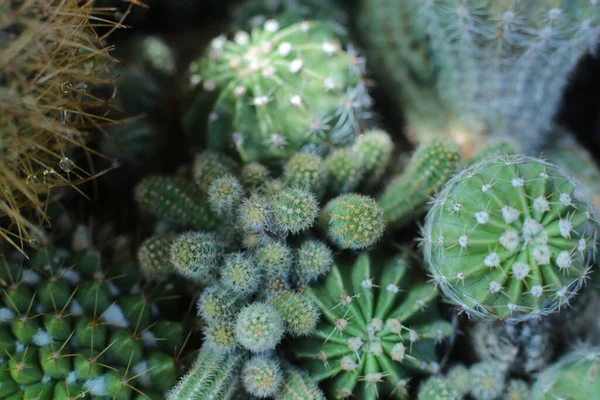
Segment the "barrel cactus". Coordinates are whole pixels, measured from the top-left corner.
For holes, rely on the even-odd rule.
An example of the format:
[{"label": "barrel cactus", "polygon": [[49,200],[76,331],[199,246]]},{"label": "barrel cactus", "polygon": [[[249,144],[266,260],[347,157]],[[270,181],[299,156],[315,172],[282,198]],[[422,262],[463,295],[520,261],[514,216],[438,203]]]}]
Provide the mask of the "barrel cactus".
[{"label": "barrel cactus", "polygon": [[439,368],[434,349],[436,344],[452,333],[452,325],[439,317],[435,303],[438,294],[436,289],[431,285],[419,280],[417,271],[411,270],[403,254],[381,262],[368,253],[361,253],[352,265],[335,264],[326,277],[314,286],[307,288],[305,293],[316,302],[322,313],[322,317],[315,331],[307,338],[294,341],[290,349],[316,380],[320,380],[333,398],[359,398],[363,400],[372,400],[389,394],[394,398],[406,398],[410,378],[415,374],[437,372]]},{"label": "barrel cactus", "polygon": [[449,301],[471,316],[518,321],[551,313],[566,305],[579,290],[591,271],[590,265],[595,249],[595,222],[593,211],[587,204],[576,198],[576,186],[560,169],[543,160],[517,155],[500,155],[469,167],[451,179],[437,196],[427,216],[423,234],[423,253],[434,281],[441,289]]},{"label": "barrel cactus", "polygon": [[[26,265],[4,264],[0,270],[3,292],[0,301],[0,349],[4,355],[0,361],[0,397],[13,399],[30,398],[43,399],[100,398],[136,399],[138,394],[143,393],[149,398],[159,400],[174,385],[179,375],[179,368],[175,361],[183,341],[183,329],[180,324],[163,320],[153,312],[153,305],[143,293],[135,293],[135,272],[123,265],[116,271],[101,268],[101,259],[97,252],[87,251],[65,258],[51,248],[42,248]],[[119,275],[125,281],[119,284]]]},{"label": "barrel cactus", "polygon": [[361,65],[357,56],[344,50],[341,41],[330,24],[314,21],[303,21],[284,27],[274,18],[248,33],[239,30],[230,41],[221,36],[213,40],[207,55],[190,65],[191,83],[201,87],[195,101],[189,107],[185,122],[190,134],[194,135],[207,120],[197,123],[208,101],[211,112],[208,118],[208,146],[214,150],[225,149],[234,146],[244,161],[270,161],[287,158],[301,148],[321,150],[327,143],[344,143],[354,139],[370,102],[361,78]]}]

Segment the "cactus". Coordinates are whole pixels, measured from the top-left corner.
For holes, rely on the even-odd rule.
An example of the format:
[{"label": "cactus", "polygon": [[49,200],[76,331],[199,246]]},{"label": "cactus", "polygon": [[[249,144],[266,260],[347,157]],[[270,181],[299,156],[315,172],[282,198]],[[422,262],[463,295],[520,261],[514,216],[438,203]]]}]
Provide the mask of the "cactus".
[{"label": "cactus", "polygon": [[276,358],[270,356],[260,355],[255,355],[247,361],[243,367],[241,374],[244,387],[248,393],[259,398],[266,398],[271,397],[276,394],[283,381],[283,375],[280,369],[279,362]]},{"label": "cactus", "polygon": [[313,193],[301,188],[287,188],[271,197],[274,220],[284,232],[294,234],[304,231],[311,227],[314,223],[319,211],[318,203]]},{"label": "cactus", "polygon": [[284,323],[280,315],[274,307],[265,303],[255,302],[243,308],[236,318],[235,331],[237,341],[245,348],[255,353],[273,350],[280,341],[284,333]]},{"label": "cactus", "polygon": [[237,169],[239,168],[235,161],[223,154],[210,151],[205,151],[196,155],[193,165],[193,172],[194,178],[199,187],[207,193],[214,180],[229,175],[234,175]]},{"label": "cactus", "polygon": [[420,384],[417,400],[457,400],[460,398],[452,388],[447,379],[439,376],[432,376]]},{"label": "cactus", "polygon": [[517,324],[507,323],[503,324],[490,320],[483,320],[476,323],[471,332],[473,347],[474,351],[483,362],[493,363],[509,371],[522,374],[531,374],[539,371],[547,366],[554,354],[554,346],[553,333],[547,320],[530,320]]},{"label": "cactus", "polygon": [[314,21],[304,21],[281,28],[277,20],[269,20],[260,28],[254,29],[251,34],[240,30],[231,41],[221,36],[212,41],[208,55],[190,64],[191,82],[202,87],[195,101],[189,108],[184,122],[189,132],[195,132],[199,129],[196,125],[204,104],[212,101],[208,97],[217,96],[208,120],[208,146],[214,150],[223,150],[233,144],[243,160],[263,162],[288,158],[301,148],[323,148],[326,142],[343,143],[353,140],[370,102],[361,79],[361,68],[356,56],[342,49],[340,41],[331,25]]},{"label": "cactus", "polygon": [[283,180],[285,185],[289,187],[301,187],[316,194],[320,198],[324,194],[327,184],[327,171],[322,158],[318,155],[307,153],[296,153],[290,157],[284,167],[283,174]]},{"label": "cactus", "polygon": [[507,382],[506,391],[503,397],[507,400],[525,400],[530,399],[530,385],[526,382],[522,380],[517,379],[513,379]]},{"label": "cactus", "polygon": [[326,230],[329,240],[338,247],[342,249],[349,249],[358,250],[366,248],[373,245],[380,239],[383,234],[384,228],[384,218],[383,211],[376,201],[368,196],[353,193],[338,196],[327,203],[320,216],[320,225]]},{"label": "cactus", "polygon": [[374,185],[382,177],[390,163],[391,157],[394,147],[391,137],[387,132],[380,130],[368,130],[360,135],[352,145],[352,150],[360,160],[361,169],[365,172],[363,179],[367,181],[370,185]]},{"label": "cactus", "polygon": [[256,194],[252,194],[252,195],[242,200],[242,201],[238,210],[238,220],[243,230],[249,233],[263,233],[271,227],[273,223],[273,213],[272,206],[266,197]]},{"label": "cactus", "polygon": [[306,339],[298,339],[292,342],[290,349],[316,380],[323,381],[332,398],[346,398],[354,396],[363,400],[370,400],[389,395],[395,398],[406,398],[409,380],[413,374],[437,372],[439,367],[435,360],[434,345],[452,332],[452,325],[438,318],[435,303],[437,295],[436,289],[420,280],[415,272],[409,268],[403,255],[399,255],[383,262],[376,261],[368,253],[361,253],[352,265],[334,265],[324,280],[304,292],[316,302],[322,313],[322,317],[314,333]]},{"label": "cactus", "polygon": [[190,231],[180,235],[175,239],[171,248],[171,263],[174,267],[175,271],[185,277],[197,282],[209,282],[213,277],[223,257],[224,250],[214,233],[210,233],[198,231]]},{"label": "cactus", "polygon": [[270,178],[270,173],[269,169],[260,163],[252,162],[244,165],[241,172],[241,177],[243,184],[251,189],[256,189],[262,187]]},{"label": "cactus", "polygon": [[255,260],[267,277],[273,277],[287,279],[290,273],[292,262],[293,261],[292,250],[285,243],[278,241],[271,241],[258,248],[255,252]]},{"label": "cactus", "polygon": [[275,294],[270,297],[268,301],[277,311],[280,315],[285,325],[285,332],[293,336],[305,336],[313,333],[319,318],[319,313],[318,308],[314,301],[305,295],[300,293],[288,291],[284,291]]},{"label": "cactus", "polygon": [[568,399],[593,399],[600,391],[600,380],[597,373],[600,361],[600,349],[580,347],[572,350],[548,368],[539,374],[531,389],[531,393],[529,399],[533,400]]},{"label": "cactus", "polygon": [[146,279],[160,281],[164,281],[173,270],[170,263],[171,257],[171,248],[175,237],[171,235],[166,235],[162,236],[155,236],[147,239],[141,243],[138,250],[137,257],[141,271]]},{"label": "cactus", "polygon": [[385,226],[400,226],[414,219],[414,214],[424,211],[429,198],[442,187],[444,183],[454,175],[457,169],[460,156],[453,147],[441,141],[435,141],[430,144],[421,146],[413,155],[409,164],[404,172],[387,184],[383,191],[377,199],[383,210]]},{"label": "cactus", "polygon": [[140,181],[135,188],[135,198],[141,208],[154,215],[174,224],[209,230],[214,229],[218,226],[219,220],[212,212],[205,195],[198,186],[193,183],[176,178],[157,176],[149,176]]},{"label": "cactus", "polygon": [[204,290],[198,299],[197,307],[199,315],[209,322],[221,321],[230,318],[234,317],[241,307],[241,303],[239,297],[232,291],[221,285],[216,284],[208,287]]},{"label": "cactus", "polygon": [[[127,265],[104,266],[98,252],[90,251],[68,254],[45,246],[32,256],[29,263],[20,266],[4,261],[0,269],[0,277],[4,287],[0,303],[0,349],[5,356],[0,362],[0,397],[5,398],[69,398],[62,395],[66,390],[74,399],[79,397],[132,399],[135,392],[164,393],[175,383],[180,371],[175,359],[183,341],[183,329],[180,324],[161,320],[150,311],[156,304],[131,289],[139,286],[139,279]],[[161,336],[165,328],[169,331],[167,336]],[[122,284],[115,273],[122,274]],[[147,396],[157,400],[163,396]],[[132,292],[124,292],[121,288],[128,288]]]},{"label": "cactus", "polygon": [[505,156],[496,157],[467,168],[446,183],[428,214],[423,232],[423,253],[434,281],[441,289],[449,301],[470,315],[519,321],[551,313],[566,305],[578,291],[590,272],[591,257],[595,251],[593,214],[587,205],[576,198],[574,192],[576,187],[557,167],[544,161],[519,155]]},{"label": "cactus", "polygon": [[321,241],[308,239],[304,241],[296,251],[296,255],[292,270],[295,281],[301,285],[306,285],[315,281],[321,276],[326,274],[329,270],[334,261],[332,251],[327,244]]},{"label": "cactus", "polygon": [[505,388],[505,371],[502,367],[498,368],[499,367],[492,363],[478,363],[471,366],[470,370],[471,386],[471,396],[476,400],[496,400],[501,398]]},{"label": "cactus", "polygon": [[224,262],[220,271],[221,275],[221,283],[238,295],[251,294],[255,292],[259,287],[261,279],[261,272],[260,267],[251,256],[243,252],[228,253],[224,258]]},{"label": "cactus", "polygon": [[[35,218],[47,225],[46,209],[50,188],[72,186],[82,182],[91,174],[72,160],[71,150],[78,149],[88,150],[85,146],[88,136],[84,130],[91,126],[106,123],[109,119],[100,115],[94,115],[95,109],[106,106],[108,101],[99,93],[91,96],[91,91],[113,83],[110,68],[113,60],[108,50],[94,29],[100,10],[91,2],[84,3],[74,0],[65,1],[59,4],[41,0],[33,0],[25,4],[3,1],[0,7],[0,28],[2,35],[0,46],[0,184],[3,189],[0,199],[0,238],[20,249],[29,242],[40,237],[40,226],[26,217],[25,210],[31,211]],[[107,20],[105,27],[112,24]]]},{"label": "cactus", "polygon": [[204,346],[201,350],[195,363],[188,373],[184,376],[170,392],[166,398],[168,400],[231,400],[237,388],[237,381],[244,356],[239,353],[229,353],[219,352]]},{"label": "cactus", "polygon": [[174,51],[164,39],[159,36],[149,35],[135,40],[136,47],[135,51],[138,62],[145,70],[150,72],[154,75],[165,78],[172,77],[177,73],[176,64]]},{"label": "cactus", "polygon": [[451,367],[446,374],[446,378],[447,382],[454,391],[459,398],[463,398],[465,396],[470,392],[471,388],[470,376],[469,369],[463,365],[458,364]]},{"label": "cactus", "polygon": [[357,189],[363,177],[364,171],[361,161],[363,160],[355,153],[351,147],[344,147],[336,150],[330,153],[324,161],[325,170],[327,171],[327,183],[329,192],[334,195],[337,195],[354,191]]},{"label": "cactus", "polygon": [[274,400],[327,400],[314,380],[305,372],[289,365],[286,365],[283,369],[284,380],[280,389],[273,397]]},{"label": "cactus", "polygon": [[225,175],[212,181],[211,185],[208,189],[208,198],[211,209],[218,217],[226,217],[233,218],[238,205],[243,195],[243,187],[235,177],[231,175]]}]

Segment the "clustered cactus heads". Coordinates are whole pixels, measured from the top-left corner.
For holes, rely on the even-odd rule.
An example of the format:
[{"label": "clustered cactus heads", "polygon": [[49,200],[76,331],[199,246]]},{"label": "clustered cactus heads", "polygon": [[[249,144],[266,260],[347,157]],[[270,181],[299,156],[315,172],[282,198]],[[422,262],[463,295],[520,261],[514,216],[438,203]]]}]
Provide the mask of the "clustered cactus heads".
[{"label": "clustered cactus heads", "polygon": [[423,236],[423,252],[434,281],[441,289],[449,301],[470,315],[516,321],[551,313],[566,305],[578,291],[591,271],[591,258],[595,251],[595,217],[591,208],[574,196],[575,186],[557,167],[542,160],[521,156],[500,155],[468,167],[449,181],[438,195],[427,216]]},{"label": "clustered cactus heads", "polygon": [[113,60],[103,42],[94,31],[98,11],[93,3],[68,0],[60,3],[37,0],[25,2],[3,1],[0,10],[0,29],[3,33],[0,45],[0,185],[3,189],[0,199],[0,238],[19,248],[39,233],[39,225],[22,215],[24,209],[34,210],[35,217],[47,225],[45,206],[49,190],[56,187],[73,185],[91,174],[69,158],[71,149],[84,148],[87,138],[81,127],[89,126],[92,120],[98,125],[106,118],[93,116],[94,110],[106,105],[107,100],[89,93],[95,87],[112,84],[110,69]]},{"label": "clustered cactus heads", "polygon": [[[3,288],[0,302],[0,346],[3,356],[0,360],[0,397],[8,399],[20,399],[24,398],[49,399],[102,398],[137,399],[139,395],[158,400],[175,384],[180,372],[176,361],[183,344],[183,328],[181,324],[161,319],[153,310],[154,303],[150,302],[143,293],[139,293],[140,282],[136,282],[136,271],[122,264],[118,272],[101,269],[100,255],[92,250],[65,256],[51,248],[43,247],[25,266],[3,261],[0,272]],[[118,273],[127,283],[120,283]]]},{"label": "clustered cactus heads", "polygon": [[356,398],[371,400],[388,393],[395,398],[406,398],[410,377],[416,374],[437,372],[439,368],[434,349],[436,344],[452,333],[452,324],[439,318],[435,303],[438,293],[434,287],[417,278],[416,271],[410,268],[403,254],[382,262],[374,259],[372,255],[361,253],[352,265],[334,265],[324,279],[305,291],[318,305],[323,317],[309,338],[294,341],[289,349],[317,380],[321,381],[334,398]]},{"label": "clustered cactus heads", "polygon": [[208,118],[208,145],[215,150],[223,150],[233,145],[244,161],[267,161],[287,158],[305,146],[321,148],[327,143],[345,143],[355,138],[369,103],[369,99],[361,79],[361,66],[357,55],[346,51],[331,25],[316,21],[302,21],[283,28],[276,19],[270,19],[250,33],[239,30],[231,41],[222,36],[213,40],[207,56],[190,65],[191,82],[201,86],[197,102],[190,107],[187,120],[192,135],[199,129],[192,121],[200,111],[200,104],[212,93],[218,95]]}]

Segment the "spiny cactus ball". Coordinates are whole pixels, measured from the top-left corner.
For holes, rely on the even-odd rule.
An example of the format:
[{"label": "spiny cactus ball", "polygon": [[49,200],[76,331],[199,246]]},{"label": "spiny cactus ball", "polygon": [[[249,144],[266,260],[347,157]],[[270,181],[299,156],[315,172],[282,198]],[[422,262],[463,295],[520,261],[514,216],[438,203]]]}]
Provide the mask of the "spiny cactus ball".
[{"label": "spiny cactus ball", "polygon": [[518,379],[512,379],[507,383],[505,393],[505,400],[525,400],[530,399],[530,385],[525,381]]},{"label": "spiny cactus ball", "polygon": [[301,188],[293,187],[284,190],[274,195],[271,200],[273,212],[274,220],[283,231],[287,233],[296,234],[311,227],[314,223],[319,211],[318,203],[313,193]]},{"label": "spiny cactus ball", "polygon": [[350,249],[357,250],[366,248],[373,245],[380,239],[383,234],[384,228],[384,218],[382,209],[374,199],[364,195],[352,193],[338,196],[327,203],[320,217],[321,221],[321,225],[325,227],[328,237],[334,245],[342,249]]},{"label": "spiny cactus ball", "polygon": [[387,132],[380,130],[370,130],[359,135],[352,146],[352,150],[360,160],[361,166],[364,171],[367,178],[372,182],[378,180],[388,167],[394,147],[394,144],[390,136]]},{"label": "spiny cactus ball", "polygon": [[313,333],[319,319],[319,311],[317,306],[312,299],[304,294],[290,291],[284,291],[272,294],[267,301],[278,311],[284,322],[286,333],[295,336],[305,336]]},{"label": "spiny cactus ball", "polygon": [[189,66],[191,84],[201,86],[196,103],[189,108],[185,124],[191,132],[199,129],[196,125],[201,105],[209,96],[218,95],[208,119],[208,143],[213,150],[224,149],[233,144],[244,161],[265,161],[288,158],[303,147],[323,147],[326,141],[342,143],[353,139],[370,101],[361,78],[361,64],[356,56],[343,50],[341,41],[330,24],[307,20],[283,28],[277,20],[266,20],[262,28],[256,28],[250,34],[239,30],[230,41],[221,36],[213,40],[207,55]]},{"label": "spiny cactus ball", "polygon": [[279,343],[285,331],[284,323],[280,315],[274,307],[268,304],[259,302],[255,302],[244,307],[237,316],[235,329],[236,339],[243,347],[255,353],[260,353],[266,351],[273,350]]},{"label": "spiny cactus ball", "polygon": [[327,173],[327,184],[328,190],[332,195],[337,195],[354,191],[357,189],[362,179],[365,170],[358,155],[353,151],[351,147],[344,147],[333,151],[324,159],[324,166]]},{"label": "spiny cactus ball", "polygon": [[578,200],[574,194],[575,186],[557,167],[542,160],[521,156],[501,155],[469,167],[450,180],[438,195],[427,216],[423,236],[423,253],[435,282],[442,290],[449,301],[471,315],[517,321],[550,313],[566,305],[577,292],[591,271],[590,262],[595,251],[594,214],[588,205]]},{"label": "spiny cactus ball", "polygon": [[352,265],[344,265],[339,263],[333,266],[325,279],[306,289],[305,293],[316,302],[323,316],[316,329],[308,338],[293,340],[289,349],[314,378],[320,381],[331,397],[335,399],[355,398],[363,400],[373,400],[390,394],[395,398],[403,398],[407,394],[409,381],[413,375],[438,372],[439,367],[436,361],[435,345],[453,332],[452,325],[439,317],[435,303],[437,296],[436,289],[419,278],[417,271],[408,266],[404,254],[382,261],[366,253],[361,253]]},{"label": "spiny cactus ball", "polygon": [[417,400],[458,400],[459,398],[456,392],[452,388],[444,377],[438,376],[433,376],[422,382],[419,388]]},{"label": "spiny cactus ball", "polygon": [[279,241],[272,240],[260,247],[255,252],[255,261],[260,267],[266,276],[287,279],[289,276],[293,259],[292,250],[287,244]]},{"label": "spiny cactus ball", "polygon": [[470,392],[471,386],[470,377],[470,373],[468,368],[461,364],[458,364],[451,367],[446,374],[447,382],[455,392],[460,399],[465,396]]},{"label": "spiny cactus ball", "polygon": [[478,363],[471,366],[470,370],[471,386],[471,394],[475,400],[495,400],[501,397],[505,388],[505,369],[492,363]]},{"label": "spiny cactus ball", "polygon": [[221,153],[209,151],[205,151],[196,155],[193,166],[193,174],[197,184],[202,188],[204,192],[207,192],[215,179],[228,175],[233,175],[238,167],[235,161]]},{"label": "spiny cactus ball", "polygon": [[139,247],[137,256],[140,268],[146,279],[159,281],[165,279],[173,270],[171,263],[171,249],[175,236],[171,235],[166,235],[162,236],[154,236],[141,243]]},{"label": "spiny cactus ball", "polygon": [[237,294],[241,295],[246,294],[252,294],[260,285],[261,272],[260,267],[250,255],[244,252],[234,252],[224,256],[224,264],[220,270],[221,280],[222,284],[230,289]]},{"label": "spiny cactus ball", "polygon": [[228,174],[213,180],[208,189],[208,198],[211,209],[218,217],[234,217],[237,207],[243,196],[243,188],[239,181],[233,176]]},{"label": "spiny cactus ball", "polygon": [[242,381],[245,389],[250,394],[259,398],[266,398],[271,397],[277,392],[283,381],[283,374],[280,369],[279,361],[274,357],[266,355],[255,355],[248,360],[244,365],[241,372]]},{"label": "spiny cactus ball", "polygon": [[296,251],[295,261],[292,267],[293,276],[297,283],[301,285],[306,285],[317,280],[321,276],[326,274],[329,270],[334,261],[332,251],[327,244],[319,240],[308,239],[304,241]]},{"label": "spiny cactus ball", "polygon": [[209,282],[212,278],[222,258],[224,251],[215,234],[211,232],[193,231],[189,231],[178,236],[174,241],[171,247],[171,262],[177,272],[183,276],[198,282]]},{"label": "spiny cactus ball", "polygon": [[284,167],[283,174],[283,181],[286,186],[291,187],[301,187],[314,193],[319,197],[323,196],[327,182],[327,172],[322,158],[316,154],[306,153],[297,153],[290,157]]}]

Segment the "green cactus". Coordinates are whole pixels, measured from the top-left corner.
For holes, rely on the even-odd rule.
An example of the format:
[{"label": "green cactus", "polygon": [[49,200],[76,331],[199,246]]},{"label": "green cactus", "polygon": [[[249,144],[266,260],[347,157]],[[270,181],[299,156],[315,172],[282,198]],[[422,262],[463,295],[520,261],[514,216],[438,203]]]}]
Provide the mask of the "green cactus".
[{"label": "green cactus", "polygon": [[283,242],[273,240],[256,249],[255,254],[255,261],[261,268],[264,274],[268,277],[273,277],[287,279],[289,276],[293,260],[293,257],[291,248]]},{"label": "green cactus", "polygon": [[256,302],[245,306],[237,316],[235,326],[235,332],[237,341],[245,348],[255,353],[258,353],[275,349],[281,340],[285,330],[283,319],[274,307],[266,303]]},{"label": "green cactus", "polygon": [[149,176],[140,181],[135,188],[135,199],[142,209],[168,222],[183,226],[190,226],[197,229],[213,230],[218,226],[219,221],[211,210],[206,196],[196,184],[177,178],[158,176]]},{"label": "green cactus", "polygon": [[188,231],[176,237],[171,248],[170,254],[171,256],[170,260],[176,272],[191,280],[202,283],[210,282],[212,280],[217,268],[220,264],[224,254],[224,250],[216,235],[212,232],[192,231]]},{"label": "green cactus", "polygon": [[505,388],[506,370],[501,366],[496,365],[492,363],[478,363],[471,366],[470,370],[471,388],[471,396],[476,400],[497,400],[501,398]]},{"label": "green cactus", "polygon": [[253,357],[246,361],[241,372],[242,380],[244,387],[248,393],[259,398],[266,398],[271,397],[276,394],[283,381],[283,375],[280,369],[279,360],[271,356],[260,354]]},{"label": "green cactus", "polygon": [[364,172],[364,180],[371,186],[377,183],[385,172],[389,165],[394,147],[392,140],[389,134],[382,130],[368,130],[357,137],[356,141],[352,144],[352,151],[357,156],[360,161],[361,168]]},{"label": "green cactus", "polygon": [[141,271],[146,279],[150,280],[163,281],[174,271],[171,265],[171,249],[175,236],[171,235],[152,236],[141,243],[138,249],[137,257]]},{"label": "green cactus", "polygon": [[333,195],[337,195],[355,191],[358,187],[363,177],[365,170],[362,164],[362,160],[354,151],[350,146],[333,150],[324,160],[324,166],[327,173],[327,181],[328,191]]},{"label": "green cactus", "polygon": [[332,251],[327,244],[321,241],[309,239],[302,242],[299,248],[296,249],[296,254],[295,261],[292,267],[292,271],[294,279],[299,285],[306,285],[315,281],[321,276],[326,274],[329,270],[334,261]]},{"label": "green cactus", "polygon": [[450,386],[455,392],[459,398],[463,398],[465,396],[470,392],[471,388],[469,369],[463,365],[458,364],[451,367],[446,374],[446,378],[447,382]]},{"label": "green cactus", "polygon": [[319,218],[320,224],[326,232],[330,241],[338,247],[342,249],[349,249],[358,250],[366,248],[373,245],[382,237],[384,229],[384,219],[383,210],[374,199],[364,195],[353,193],[341,195],[329,201],[324,208]]},{"label": "green cactus", "polygon": [[272,196],[271,200],[274,219],[275,223],[286,233],[296,234],[306,230],[314,224],[319,211],[318,203],[313,193],[302,188],[292,187],[294,188],[288,188]]},{"label": "green cactus", "polygon": [[452,333],[452,325],[438,317],[435,301],[438,293],[433,286],[421,281],[415,271],[410,269],[402,254],[382,262],[374,260],[372,255],[361,253],[352,265],[334,265],[324,280],[306,289],[306,294],[316,302],[322,313],[322,317],[314,333],[307,338],[293,341],[289,349],[316,379],[323,382],[333,399],[352,397],[368,400],[389,395],[395,398],[406,398],[410,379],[414,374],[437,372],[439,368],[433,345]]},{"label": "green cactus", "polygon": [[280,390],[273,396],[273,400],[326,400],[325,396],[312,377],[304,371],[289,365],[285,365],[283,369],[284,380]]},{"label": "green cactus", "polygon": [[228,174],[213,180],[208,190],[208,198],[211,209],[218,217],[224,217],[233,218],[243,195],[243,188],[239,181],[233,176]]},{"label": "green cactus", "polygon": [[284,167],[282,179],[285,185],[289,187],[301,187],[314,193],[320,198],[324,194],[327,184],[327,171],[323,159],[318,155],[307,153],[296,153],[289,158]]},{"label": "green cactus", "polygon": [[268,301],[277,311],[280,315],[285,325],[285,332],[293,336],[305,336],[313,333],[319,319],[319,313],[318,308],[312,299],[304,294],[290,291],[285,291],[274,294],[269,297]]},{"label": "green cactus", "polygon": [[235,293],[239,295],[250,294],[254,293],[259,287],[261,280],[261,271],[260,267],[250,255],[244,252],[236,252],[225,255],[223,265],[220,271],[222,285],[230,289]]},{"label": "green cactus", "polygon": [[[102,261],[98,252],[87,251],[70,255],[46,246],[32,256],[31,261],[23,265],[17,265],[4,261],[0,268],[0,280],[3,286],[3,294],[0,300],[0,350],[4,355],[0,361],[0,397],[17,399],[92,398],[134,399],[134,393],[164,393],[174,385],[180,373],[176,358],[183,342],[183,329],[180,324],[159,320],[160,316],[149,312],[154,305],[147,297],[134,294],[133,288],[141,282],[129,265],[100,266]],[[160,326],[169,326],[169,336],[163,338]],[[120,284],[117,274],[121,274],[126,283]],[[132,291],[124,293],[123,287]]]},{"label": "green cactus", "polygon": [[135,40],[135,50],[137,63],[152,74],[162,78],[172,77],[177,73],[175,57],[173,50],[165,40],[159,36],[152,35],[148,35]]},{"label": "green cactus", "polygon": [[203,191],[208,192],[209,189],[214,180],[227,175],[234,175],[239,167],[235,161],[228,157],[220,153],[209,151],[205,151],[196,155],[193,165],[193,175],[196,182]]},{"label": "green cactus", "polygon": [[468,167],[449,181],[438,195],[427,216],[423,234],[423,253],[434,281],[441,289],[449,302],[458,306],[469,315],[517,321],[551,313],[566,305],[577,292],[589,274],[591,258],[594,252],[594,216],[588,205],[575,198],[576,186],[555,166],[541,160],[518,155],[513,156],[503,155]]},{"label": "green cactus", "polygon": [[240,352],[220,352],[203,346],[194,365],[169,393],[166,400],[231,400],[237,388],[237,382],[244,357]]},{"label": "green cactus", "polygon": [[505,400],[525,400],[530,399],[530,385],[526,382],[522,380],[518,379],[512,379],[507,382],[506,389],[504,396]]},{"label": "green cactus", "polygon": [[430,197],[441,188],[443,184],[455,174],[459,164],[460,156],[453,146],[441,141],[433,141],[431,144],[423,145],[417,149],[405,171],[388,183],[377,199],[383,210],[386,226],[400,226],[413,220],[415,213],[423,212]]},{"label": "green cactus", "polygon": [[450,385],[448,380],[440,376],[432,376],[420,384],[417,400],[458,400],[460,398]]},{"label": "green cactus", "polygon": [[241,307],[240,297],[231,290],[223,286],[224,285],[214,284],[204,289],[197,302],[198,315],[199,315],[209,322],[214,322],[223,320],[234,317]]},{"label": "green cactus", "polygon": [[268,168],[263,165],[259,163],[253,162],[244,165],[241,172],[241,177],[243,184],[247,186],[251,189],[256,189],[262,187],[270,178],[270,172]]},{"label": "green cactus", "polygon": [[584,399],[594,399],[600,391],[600,379],[598,376],[598,369],[600,362],[600,349],[580,347],[572,350],[548,368],[539,374],[531,389],[530,400],[544,400],[565,399],[569,400]]},{"label": "green cactus", "polygon": [[270,19],[260,28],[255,29],[250,33],[238,31],[230,41],[221,36],[212,41],[208,55],[190,65],[191,82],[202,87],[194,103],[189,107],[185,122],[189,132],[195,132],[199,129],[196,125],[206,102],[212,102],[210,97],[216,98],[208,122],[208,146],[214,150],[225,149],[233,144],[244,161],[269,161],[288,158],[300,148],[323,148],[326,142],[343,143],[353,140],[370,102],[361,79],[361,67],[356,56],[342,49],[340,40],[331,24],[314,21],[303,21],[280,29],[280,23]]}]

